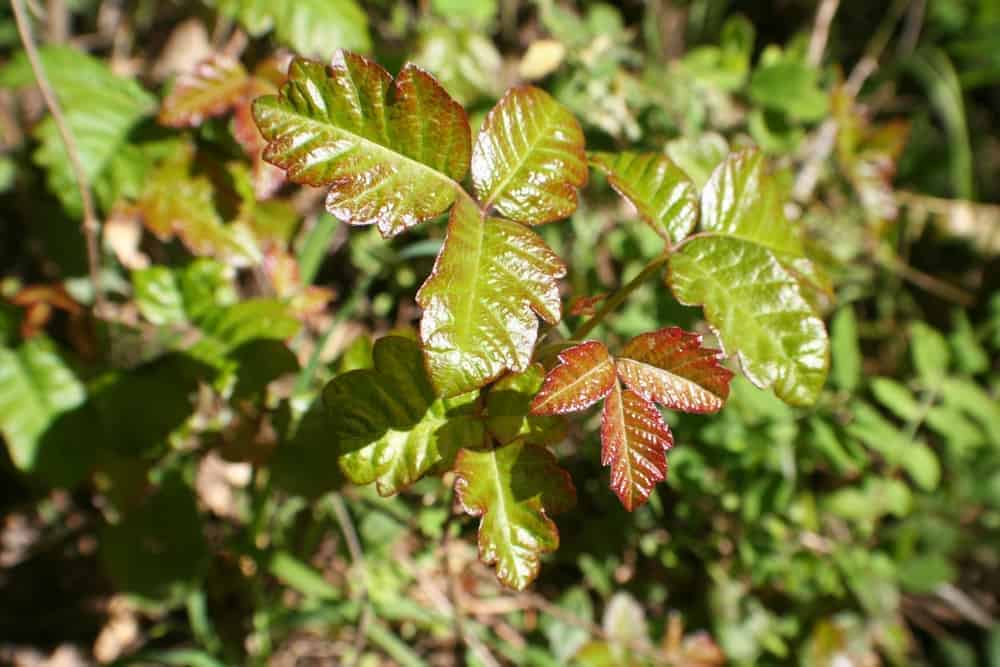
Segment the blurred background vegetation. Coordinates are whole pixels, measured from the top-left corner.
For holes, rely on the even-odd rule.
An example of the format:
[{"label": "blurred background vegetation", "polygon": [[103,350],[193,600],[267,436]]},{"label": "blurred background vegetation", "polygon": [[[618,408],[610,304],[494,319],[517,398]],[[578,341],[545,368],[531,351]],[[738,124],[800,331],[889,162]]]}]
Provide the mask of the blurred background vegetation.
[{"label": "blurred background vegetation", "polygon": [[[33,0],[26,4],[46,71],[75,136],[103,227],[99,284],[108,304],[96,322],[81,224],[85,211],[61,142],[25,60],[10,7],[0,9],[0,430],[0,662],[12,664],[287,665],[820,665],[834,667],[890,665],[1000,666],[1000,27],[999,0],[635,0],[615,4],[548,0]],[[770,157],[788,191],[787,213],[805,227],[812,251],[832,276],[836,297],[825,304],[833,343],[831,380],[815,408],[793,409],[738,379],[729,405],[716,417],[669,414],[675,437],[669,479],[631,516],[609,492],[599,461],[595,414],[577,422],[555,451],[578,485],[579,506],[558,519],[563,543],[529,593],[506,592],[475,558],[475,522],[452,514],[449,480],[427,479],[391,500],[342,483],[314,399],[321,384],[338,372],[370,365],[371,340],[390,331],[411,332],[418,313],[413,297],[441,243],[443,225],[424,225],[395,240],[338,225],[322,209],[322,192],[282,184],[246,133],[245,100],[191,129],[170,128],[158,110],[175,77],[220,52],[243,62],[253,95],[275,87],[292,52],[326,60],[339,46],[367,53],[394,72],[408,59],[427,67],[468,108],[474,128],[506,87],[529,80],[551,92],[580,118],[591,148],[665,151],[700,185],[729,149],[758,144]],[[612,292],[660,251],[660,240],[595,176],[573,219],[540,231],[569,265],[566,299]],[[613,340],[670,324],[705,330],[660,284],[649,283],[598,332]]]}]

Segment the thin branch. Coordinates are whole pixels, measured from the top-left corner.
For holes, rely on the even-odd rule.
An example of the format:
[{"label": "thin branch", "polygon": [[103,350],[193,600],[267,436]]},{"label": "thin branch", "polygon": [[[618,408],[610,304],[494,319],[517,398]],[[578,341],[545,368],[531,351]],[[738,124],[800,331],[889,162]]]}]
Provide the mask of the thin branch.
[{"label": "thin branch", "polygon": [[578,340],[584,337],[600,324],[606,317],[625,301],[630,294],[660,269],[669,260],[669,252],[665,252],[647,263],[638,275],[604,301],[602,305],[596,313],[573,332],[571,339]]},{"label": "thin branch", "polygon": [[808,48],[807,59],[810,65],[817,66],[821,63],[827,44],[831,26],[839,5],[839,0],[822,0],[817,12]]},{"label": "thin branch", "polygon": [[[792,191],[793,198],[801,204],[809,201],[817,183],[822,166],[833,150],[838,129],[837,121],[831,117],[823,122],[806,148],[807,160],[796,179]],[[895,0],[868,44],[862,57],[852,71],[843,87],[851,99],[857,97],[863,85],[878,67],[878,62],[892,34],[894,28],[905,7],[908,0]]]},{"label": "thin branch", "polygon": [[64,114],[46,74],[31,31],[30,21],[23,0],[11,0],[19,35],[43,98],[56,126],[65,147],[71,168],[79,190],[83,209],[83,232],[86,242],[89,274],[94,296],[95,313],[99,316],[105,312],[105,302],[100,286],[100,256],[98,243],[100,226],[87,178],[81,162],[76,142],[69,128]]},{"label": "thin branch", "polygon": [[368,595],[368,579],[366,562],[359,538],[352,520],[341,495],[333,494],[331,498],[331,505],[336,519],[345,539],[354,569],[360,571],[363,578],[362,597],[362,611],[357,630],[353,657],[348,666],[352,667],[357,664],[365,648],[372,619],[372,610]]},{"label": "thin branch", "polygon": [[[443,553],[443,569],[448,583],[447,592],[447,600],[451,607],[453,624],[457,638],[475,653],[480,662],[487,667],[500,667],[499,663],[489,650],[474,633],[468,631],[465,620],[465,611],[457,574],[453,568],[450,530],[457,520],[457,514],[452,510],[443,528],[441,546]],[[456,656],[460,665],[463,661],[460,656]]]}]

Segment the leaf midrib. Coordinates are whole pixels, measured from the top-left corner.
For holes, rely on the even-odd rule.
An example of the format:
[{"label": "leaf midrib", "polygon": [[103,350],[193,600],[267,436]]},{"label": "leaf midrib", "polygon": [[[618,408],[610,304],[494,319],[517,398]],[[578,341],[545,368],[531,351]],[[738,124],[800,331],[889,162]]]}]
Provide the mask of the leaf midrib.
[{"label": "leaf midrib", "polygon": [[[540,408],[548,404],[558,396],[561,396],[606,366],[612,364],[612,360],[609,356],[585,372],[564,388],[553,393],[550,398],[538,406]],[[601,400],[600,396],[597,400]]]},{"label": "leaf midrib", "polygon": [[629,362],[650,370],[655,373],[660,373],[665,374],[675,381],[683,384],[693,386],[717,398],[721,401],[721,397],[713,391],[704,386],[692,379],[679,375],[668,370],[652,364],[628,357],[623,357],[619,359],[619,363],[625,361]]},{"label": "leaf midrib", "polygon": [[301,120],[306,124],[318,127],[357,141],[374,152],[389,156],[389,161],[397,160],[417,169],[426,172],[441,181],[446,185],[455,189],[460,194],[465,192],[456,181],[446,174],[420,161],[406,155],[393,148],[372,140],[331,123],[320,121],[291,108],[287,100],[282,99],[284,112]]},{"label": "leaf midrib", "polygon": [[[536,127],[535,136],[529,143],[528,147],[517,161],[516,167],[510,170],[506,176],[502,178],[498,185],[493,189],[491,194],[487,201],[482,204],[482,210],[487,211],[492,207],[513,179],[515,175],[519,173],[537,147],[545,138],[546,132],[552,124],[552,116],[549,109],[543,109],[541,114],[544,114],[544,128],[540,129]],[[487,136],[484,130],[482,137]]]}]

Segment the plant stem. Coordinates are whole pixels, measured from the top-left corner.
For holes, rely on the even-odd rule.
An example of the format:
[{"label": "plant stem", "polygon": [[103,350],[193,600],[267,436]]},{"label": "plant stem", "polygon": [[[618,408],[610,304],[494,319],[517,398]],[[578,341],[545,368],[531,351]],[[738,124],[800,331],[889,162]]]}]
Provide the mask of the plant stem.
[{"label": "plant stem", "polygon": [[360,570],[359,576],[363,578],[364,585],[362,589],[362,609],[358,625],[353,658],[348,665],[352,667],[358,663],[364,651],[373,615],[368,593],[368,576],[367,567],[361,543],[347,507],[339,493],[334,493],[331,498],[331,505],[336,519],[346,542],[353,566],[356,570]]},{"label": "plant stem", "polygon": [[51,115],[65,147],[71,169],[74,175],[80,195],[83,209],[83,232],[86,244],[90,280],[94,296],[95,313],[99,316],[105,313],[105,302],[100,286],[100,258],[98,242],[100,227],[88,181],[80,159],[75,139],[70,131],[64,114],[47,77],[32,34],[30,23],[23,0],[11,0],[19,35],[44,101]]},{"label": "plant stem", "polygon": [[669,252],[665,252],[646,264],[639,274],[609,297],[592,317],[579,326],[572,334],[571,339],[576,340],[582,339],[602,322],[608,314],[613,311],[626,300],[628,296],[664,265],[669,259]]}]

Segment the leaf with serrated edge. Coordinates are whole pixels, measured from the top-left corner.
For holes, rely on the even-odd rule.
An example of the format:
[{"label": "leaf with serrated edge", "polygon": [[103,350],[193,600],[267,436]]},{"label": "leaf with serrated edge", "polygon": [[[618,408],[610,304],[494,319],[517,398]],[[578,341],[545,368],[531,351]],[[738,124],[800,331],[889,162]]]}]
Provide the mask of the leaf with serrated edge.
[{"label": "leaf with serrated edge", "polygon": [[615,365],[605,346],[597,341],[588,341],[560,353],[558,357],[560,363],[548,374],[540,391],[532,402],[531,410],[533,414],[540,415],[563,414],[582,410],[604,398],[610,393],[616,381],[615,374]]},{"label": "leaf with serrated edge", "polygon": [[728,396],[732,373],[719,364],[719,351],[702,347],[700,336],[673,326],[635,337],[627,343],[622,356],[613,360],[603,344],[590,340],[559,354],[559,364],[550,371],[532,405],[532,414],[560,414],[582,410],[603,399],[602,424],[602,464],[611,466],[611,487],[629,511],[643,504],[656,483],[665,479],[667,465],[665,453],[673,444],[672,436],[655,403],[660,403],[672,409],[695,413],[714,412],[721,408]]},{"label": "leaf with serrated edge", "polygon": [[708,322],[718,331],[722,344],[739,357],[744,373],[757,387],[774,387],[776,394],[788,403],[801,405],[814,403],[824,383],[828,367],[829,347],[825,327],[813,308],[808,290],[813,288],[811,266],[804,254],[798,228],[785,219],[777,186],[765,172],[763,158],[758,151],[745,151],[731,156],[715,169],[702,194],[701,222],[705,238],[693,238],[671,257],[669,281],[678,300],[687,305],[703,305]]},{"label": "leaf with serrated edge", "polygon": [[268,143],[263,158],[286,171],[291,181],[302,184],[330,187],[325,206],[339,220],[356,225],[376,224],[383,236],[391,237],[420,222],[438,216],[453,203],[460,189],[457,183],[468,171],[471,139],[467,115],[426,71],[407,63],[395,81],[376,63],[356,54],[338,50],[329,67],[303,59],[294,60],[279,95],[258,98],[253,105],[254,119]]},{"label": "leaf with serrated edge", "polygon": [[499,581],[508,586],[521,591],[537,577],[541,554],[558,549],[559,539],[557,528],[548,516],[567,510],[575,504],[576,494],[569,474],[558,465],[554,456],[544,448],[517,441],[497,449],[482,452],[463,450],[457,456],[455,490],[465,513],[481,518],[478,534],[479,558],[486,564],[496,564]]},{"label": "leaf with serrated edge", "polygon": [[538,324],[536,314],[552,324],[559,321],[562,312],[557,280],[566,274],[566,267],[537,234],[519,223],[494,218],[484,219],[472,201],[463,195],[453,208],[444,243],[430,276],[418,292],[416,299],[423,311],[420,332],[431,377],[440,396],[453,396],[479,388],[508,370],[519,372],[528,367],[537,337]]},{"label": "leaf with serrated edge", "polygon": [[529,85],[510,89],[486,117],[472,152],[471,173],[476,194],[484,209],[494,208],[505,217],[526,224],[536,225],[567,217],[577,208],[577,189],[586,184],[588,176],[583,134],[578,122],[572,114],[545,92]]},{"label": "leaf with serrated edge", "polygon": [[702,347],[700,335],[686,332],[678,327],[669,327],[635,337],[627,343],[616,363],[617,373],[627,387],[647,399],[672,409],[692,413],[709,413],[718,411],[727,400],[732,372],[719,365],[719,350]]},{"label": "leaf with serrated edge", "polygon": [[224,54],[216,54],[196,65],[194,69],[179,76],[170,92],[162,103],[158,119],[161,124],[172,127],[197,127],[207,118],[223,114],[240,102],[248,87],[249,78],[242,64],[236,59]]},{"label": "leaf with serrated edge", "polygon": [[698,216],[698,196],[696,188],[687,175],[664,154],[623,152],[615,153],[591,153],[589,158],[592,165],[606,174],[610,185],[623,197],[635,207],[640,217],[646,222],[663,238],[674,243],[679,242],[693,230]]},{"label": "leaf with serrated edge", "polygon": [[653,403],[628,389],[623,390],[614,382],[611,392],[604,402],[601,424],[602,450],[602,464],[611,467],[610,486],[628,511],[632,511],[646,502],[654,486],[665,479],[667,471],[666,451],[673,445],[673,438],[659,411]]},{"label": "leaf with serrated edge", "polygon": [[418,344],[408,338],[390,336],[379,339],[373,350],[375,368],[351,371],[333,379],[324,390],[323,399],[330,416],[333,434],[339,453],[339,466],[354,484],[374,483],[382,496],[393,495],[418,480],[433,467],[439,464],[450,465],[459,449],[480,447],[485,437],[483,425],[472,411],[475,393],[449,400],[437,399],[429,382]]},{"label": "leaf with serrated edge", "polygon": [[541,388],[545,375],[543,366],[537,363],[530,366],[524,372],[507,374],[491,386],[486,399],[487,427],[498,443],[505,444],[517,438],[522,438],[526,443],[544,445],[560,441],[566,435],[566,421],[563,417],[549,416],[537,416],[530,413],[530,408],[533,398]]}]

